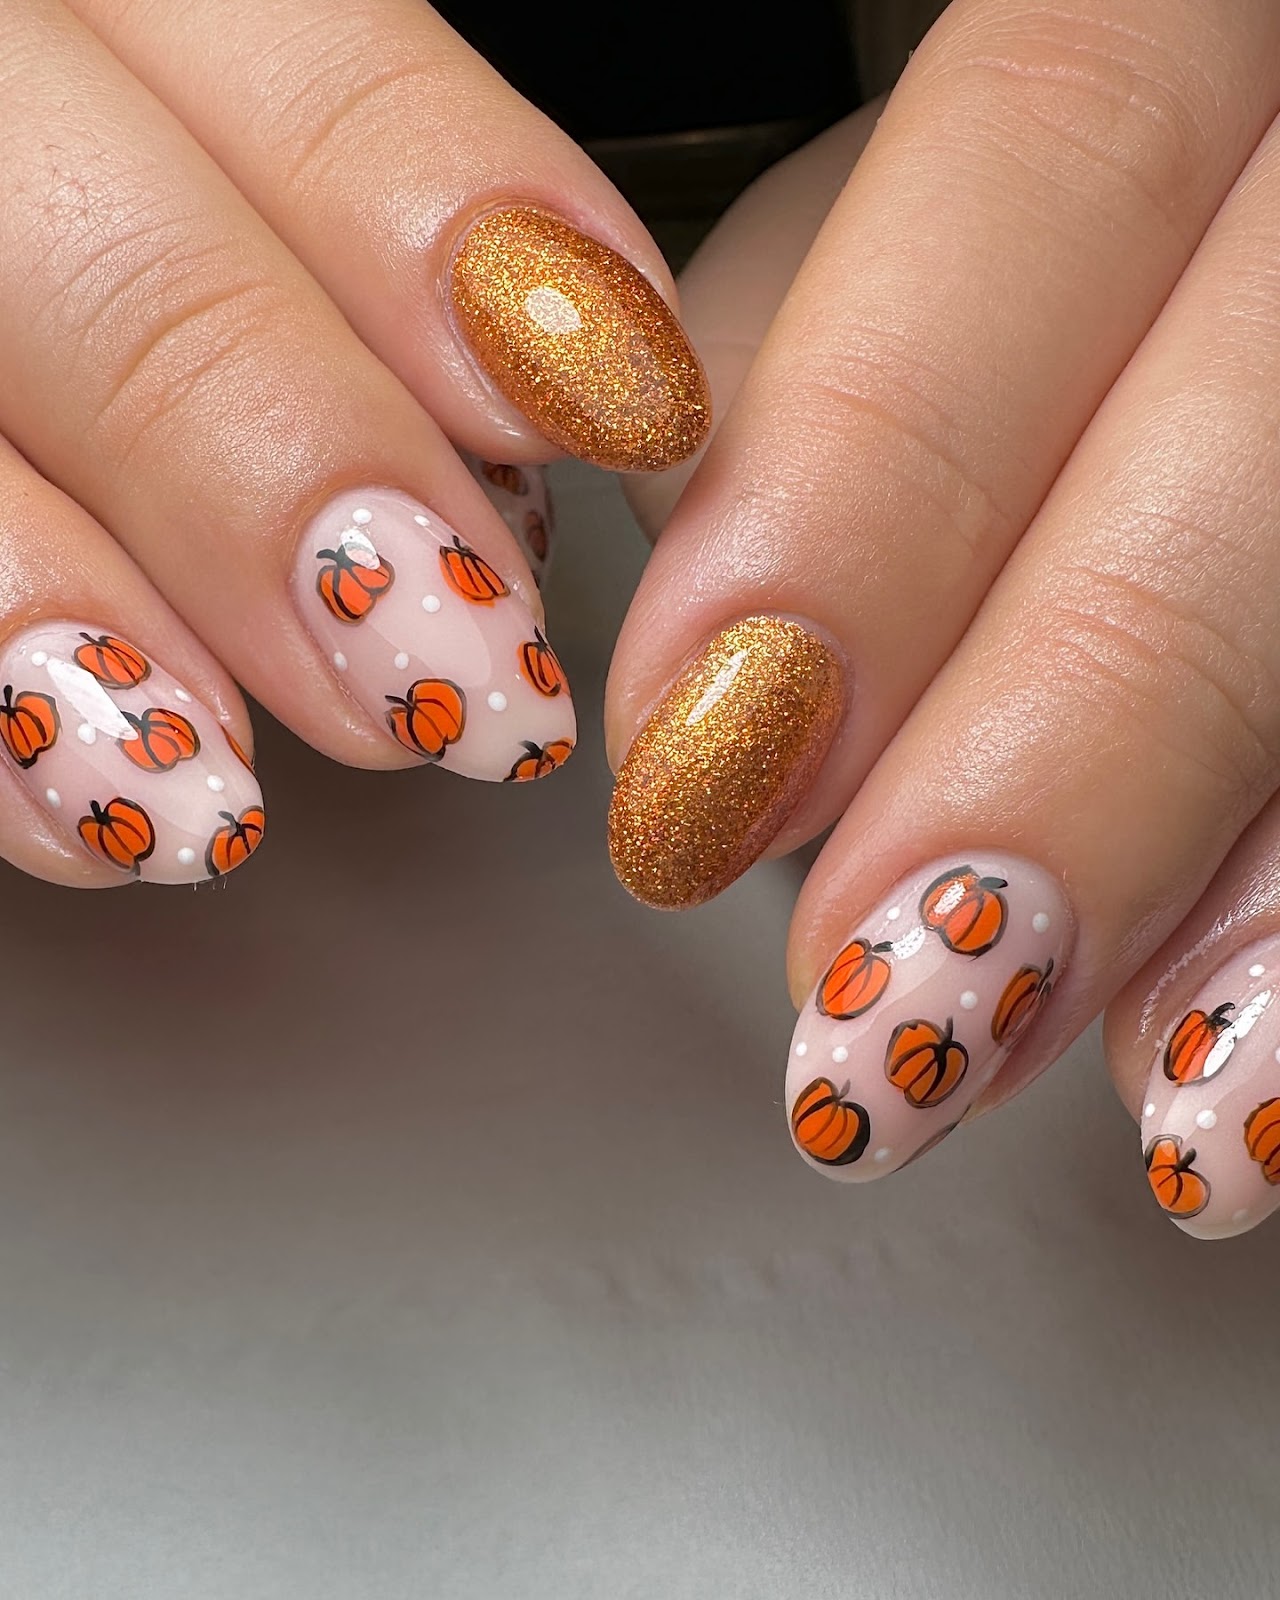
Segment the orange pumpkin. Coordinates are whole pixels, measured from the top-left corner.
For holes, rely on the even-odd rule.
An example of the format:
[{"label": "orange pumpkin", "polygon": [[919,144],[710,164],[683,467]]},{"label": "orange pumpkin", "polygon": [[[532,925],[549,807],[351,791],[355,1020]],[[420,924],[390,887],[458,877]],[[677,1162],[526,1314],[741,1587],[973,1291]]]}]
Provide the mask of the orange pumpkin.
[{"label": "orange pumpkin", "polygon": [[1261,1166],[1264,1178],[1271,1185],[1280,1184],[1280,1098],[1271,1098],[1258,1105],[1244,1123],[1244,1138],[1248,1155]]},{"label": "orange pumpkin", "polygon": [[134,801],[117,795],[104,806],[92,801],[90,815],[81,818],[78,824],[79,836],[93,855],[111,865],[127,872],[136,872],[154,850],[156,840],[154,827],[146,811]]},{"label": "orange pumpkin", "polygon": [[869,1115],[864,1107],[845,1098],[850,1085],[838,1089],[831,1080],[821,1077],[808,1084],[793,1103],[790,1120],[793,1137],[798,1147],[812,1159],[822,1165],[843,1166],[852,1164],[863,1154],[869,1141],[871,1128]]},{"label": "orange pumpkin", "polygon": [[978,956],[992,949],[1002,937],[1007,921],[1007,905],[1000,891],[1008,884],[1003,878],[979,876],[970,865],[944,872],[926,890],[920,902],[920,914],[926,925],[938,933],[946,947],[959,954]]},{"label": "orange pumpkin", "polygon": [[872,945],[867,939],[857,938],[844,947],[836,957],[819,987],[816,1001],[818,1012],[838,1020],[849,1020],[865,1013],[880,999],[889,981],[892,968],[885,955],[893,948],[889,942]]},{"label": "orange pumpkin", "polygon": [[555,771],[567,761],[574,748],[574,742],[568,739],[560,739],[540,746],[531,741],[524,741],[523,746],[525,753],[514,765],[503,781],[510,782],[525,782],[541,778]]},{"label": "orange pumpkin", "polygon": [[521,644],[518,655],[521,674],[538,693],[548,697],[555,697],[568,690],[568,681],[561,664],[540,630],[535,629],[535,640]]},{"label": "orange pumpkin", "polygon": [[132,763],[143,771],[164,772],[171,770],[182,761],[193,758],[200,751],[200,740],[192,723],[181,714],[161,708],[147,708],[140,717],[125,711],[124,716],[135,732],[135,738],[120,741],[120,749]]},{"label": "orange pumpkin", "polygon": [[74,653],[75,662],[94,677],[105,687],[118,690],[137,686],[149,676],[151,669],[149,662],[136,648],[117,637],[107,634],[96,636],[83,633],[79,636],[86,641]]},{"label": "orange pumpkin", "polygon": [[916,1108],[929,1109],[941,1103],[953,1093],[965,1076],[969,1062],[968,1049],[953,1038],[953,1020],[949,1018],[943,1028],[921,1018],[903,1022],[892,1033],[885,1054],[885,1074],[889,1081],[902,1091],[908,1103]]},{"label": "orange pumpkin", "polygon": [[525,541],[530,552],[538,562],[545,562],[549,548],[549,536],[544,518],[538,511],[530,509],[525,514],[523,528]]},{"label": "orange pumpkin", "polygon": [[432,761],[440,761],[449,746],[461,737],[465,724],[465,696],[459,687],[448,680],[436,679],[420,679],[415,682],[404,697],[386,697],[391,706],[386,716],[388,726],[399,742],[414,753]]},{"label": "orange pumpkin", "polygon": [[1153,1139],[1146,1150],[1144,1158],[1150,1186],[1157,1200],[1166,1212],[1178,1218],[1190,1218],[1202,1212],[1208,1203],[1211,1191],[1208,1180],[1192,1168],[1197,1153],[1194,1149],[1182,1150],[1181,1138],[1164,1135]]},{"label": "orange pumpkin", "polygon": [[991,1024],[992,1039],[998,1044],[1011,1047],[1029,1026],[1051,993],[1054,963],[1051,957],[1043,969],[1030,965],[1021,967],[1005,987],[995,1009]]},{"label": "orange pumpkin", "polygon": [[335,550],[319,550],[315,558],[329,564],[322,567],[317,577],[317,591],[331,614],[340,621],[354,624],[362,620],[394,583],[395,575],[392,565],[379,557],[371,567],[356,561],[345,544]]},{"label": "orange pumpkin", "polygon": [[1164,1052],[1163,1065],[1164,1075],[1171,1081],[1180,1085],[1197,1082],[1216,1075],[1228,1058],[1234,1046],[1234,1034],[1216,1054],[1215,1048],[1222,1034],[1232,1027],[1231,1015],[1236,1009],[1235,1003],[1226,1002],[1210,1013],[1194,1008],[1182,1018],[1172,1034]]},{"label": "orange pumpkin", "polygon": [[481,473],[486,480],[496,487],[512,495],[523,496],[527,494],[529,488],[527,476],[519,467],[511,464],[486,462],[481,462]]},{"label": "orange pumpkin", "polygon": [[33,766],[41,754],[53,746],[60,730],[60,718],[56,702],[52,696],[36,691],[23,691],[15,696],[11,684],[3,688],[3,703],[0,707],[0,736],[8,753],[20,768],[27,769]]},{"label": "orange pumpkin", "polygon": [[265,830],[265,816],[263,807],[257,805],[246,808],[237,816],[228,812],[219,812],[226,825],[214,832],[206,851],[205,864],[210,876],[216,878],[230,872],[247,860],[259,846]]},{"label": "orange pumpkin", "polygon": [[464,599],[475,604],[489,604],[509,594],[508,586],[499,575],[486,561],[454,535],[452,545],[440,548],[440,559],[445,578],[451,587]]}]

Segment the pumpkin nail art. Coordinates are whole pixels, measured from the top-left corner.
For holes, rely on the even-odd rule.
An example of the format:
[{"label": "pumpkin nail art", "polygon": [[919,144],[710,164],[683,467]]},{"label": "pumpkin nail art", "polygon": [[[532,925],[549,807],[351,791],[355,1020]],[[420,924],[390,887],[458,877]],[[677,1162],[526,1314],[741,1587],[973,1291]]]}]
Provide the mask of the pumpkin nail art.
[{"label": "pumpkin nail art", "polygon": [[465,452],[460,452],[463,461],[505,523],[524,555],[536,582],[541,585],[549,557],[554,526],[553,509],[543,468],[491,462]]},{"label": "pumpkin nail art", "polygon": [[[126,881],[190,883],[215,875],[209,863],[210,842],[229,815],[262,814],[260,789],[239,748],[214,715],[136,643],[112,631],[69,623],[43,623],[16,634],[0,651],[0,764],[7,762],[43,809],[96,861]],[[246,859],[252,848],[237,853],[228,868]]]},{"label": "pumpkin nail art", "polygon": [[1201,1238],[1227,1237],[1249,1230],[1280,1206],[1280,939],[1267,939],[1241,950],[1177,1010],[1158,1045],[1148,1081],[1141,1119],[1142,1152],[1148,1181],[1156,1201],[1182,1230]]},{"label": "pumpkin nail art", "polygon": [[[389,488],[341,492],[308,526],[299,543],[293,579],[294,602],[338,680],[361,708],[403,748],[424,762],[490,781],[547,775],[568,759],[576,736],[574,712],[563,670],[517,587],[488,558],[413,498]],[[525,469],[504,468],[506,483],[515,483]]]},{"label": "pumpkin nail art", "polygon": [[904,880],[863,916],[831,960],[797,1022],[787,1070],[786,1096],[794,1142],[802,1155],[819,1169],[843,1181],[864,1181],[898,1169],[940,1143],[984,1090],[1047,1003],[1070,948],[1071,915],[1058,884],[1043,870],[1025,861],[974,850],[935,863]]}]

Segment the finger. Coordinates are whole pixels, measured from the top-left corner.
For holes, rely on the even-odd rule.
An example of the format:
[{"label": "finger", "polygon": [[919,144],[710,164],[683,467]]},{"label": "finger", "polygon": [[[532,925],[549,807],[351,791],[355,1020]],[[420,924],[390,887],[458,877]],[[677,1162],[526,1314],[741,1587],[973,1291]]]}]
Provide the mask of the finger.
[{"label": "finger", "polygon": [[[1157,31],[1142,0],[1077,0],[1048,12],[1002,0],[960,0],[915,56],[648,567],[619,642],[606,705],[611,758],[634,751],[621,771],[613,855],[624,884],[653,905],[689,905],[720,891],[771,840],[790,848],[837,816],[958,639],[1112,380],[1141,339],[1277,103],[1280,10],[1253,2],[1212,14],[1193,0],[1163,6]],[[835,735],[827,717],[781,749],[767,684],[774,678],[779,712],[795,696],[793,658],[761,659],[753,702],[725,695],[720,712],[672,737],[688,687],[723,670],[723,626],[765,614],[788,616],[825,644],[822,674],[840,673],[844,708]],[[662,696],[684,662],[689,674],[664,706]]]},{"label": "finger", "polygon": [[99,525],[36,474],[9,445],[0,440],[0,742],[5,802],[0,807],[0,854],[23,870],[61,884],[104,888],[134,881],[188,883],[225,875],[249,857],[261,841],[265,824],[261,794],[245,750],[251,747],[247,716],[234,686]]},{"label": "finger", "polygon": [[709,419],[701,370],[665,300],[672,288],[660,255],[638,220],[587,157],[511,89],[430,9],[416,0],[364,0],[336,8],[326,0],[279,0],[255,8],[230,0],[158,9],[139,0],[73,0],[77,10],[171,106],[342,307],[360,334],[457,440],[485,457],[519,463],[546,457],[546,442],[599,464],[626,470],[660,469],[696,450]]},{"label": "finger", "polygon": [[253,694],[312,743],[340,759],[380,767],[425,762],[494,781],[531,770],[547,771],[574,739],[573,711],[560,669],[537,628],[536,591],[511,539],[447,441],[196,145],[93,36],[56,6],[33,3],[0,23],[5,92],[0,105],[0,356],[9,380],[0,392],[0,425],[35,465],[99,518]]},{"label": "finger", "polygon": [[[679,285],[682,322],[704,365],[714,419],[726,415],[818,232],[875,127],[884,105],[882,96],[859,109],[768,170],[747,189],[721,217],[682,272]],[[701,452],[664,473],[627,478],[624,485],[628,501],[649,538],[656,538],[700,461]]]},{"label": "finger", "polygon": [[1155,1199],[1177,1225],[1197,1238],[1229,1237],[1255,1227],[1280,1205],[1280,986],[1280,801],[1274,798],[1234,848],[1188,917],[1107,1008],[1105,1036],[1108,1064],[1122,1098],[1140,1125],[1144,1165]]},{"label": "finger", "polygon": [[[1118,381],[967,636],[843,818],[804,888],[793,931],[792,976],[801,991],[820,979],[851,931],[873,947],[889,938],[891,978],[881,1003],[849,1024],[807,1002],[795,1038],[809,1047],[790,1067],[791,1096],[806,1090],[813,1062],[841,1047],[864,1063],[865,1107],[896,1167],[973,1103],[1000,1072],[993,1094],[1007,1099],[1094,1017],[1196,901],[1224,855],[1280,779],[1280,654],[1272,603],[1280,577],[1280,475],[1272,442],[1280,419],[1280,130],[1272,129],[1229,198],[1144,345]],[[949,1017],[968,1059],[947,1102],[922,1114],[893,1077],[890,1044],[903,1021],[945,1026]],[[925,1041],[904,1071],[935,1073],[942,1051]],[[893,890],[877,910],[881,891],[915,861],[942,858]],[[903,907],[900,925],[889,932],[891,906]],[[959,887],[930,887],[943,872]],[[1013,1042],[1028,1039],[1004,1071]]]}]

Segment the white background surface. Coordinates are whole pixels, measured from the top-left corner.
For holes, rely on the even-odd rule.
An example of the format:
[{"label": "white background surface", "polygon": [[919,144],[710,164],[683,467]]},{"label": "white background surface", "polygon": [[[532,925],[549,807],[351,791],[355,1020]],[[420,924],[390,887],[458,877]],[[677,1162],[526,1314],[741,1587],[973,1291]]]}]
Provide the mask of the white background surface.
[{"label": "white background surface", "polygon": [[760,868],[714,907],[680,919],[641,911],[613,884],[602,841],[609,782],[598,739],[599,683],[641,549],[611,484],[577,470],[559,478],[562,534],[550,596],[552,632],[579,692],[584,744],[563,775],[520,792],[427,772],[377,776],[332,767],[260,718],[260,765],[271,815],[267,846],[225,889],[74,893],[3,875],[5,1044],[0,1090],[0,1595],[17,1600],[1002,1600],[1006,1597],[1251,1600],[1280,1593],[1276,1237],[1192,1243],[1161,1219],[1147,1195],[1132,1125],[1112,1097],[1091,1039],[1015,1105],[880,1186],[824,1184],[791,1154],[779,1100],[791,1016],[780,967],[795,870]]}]

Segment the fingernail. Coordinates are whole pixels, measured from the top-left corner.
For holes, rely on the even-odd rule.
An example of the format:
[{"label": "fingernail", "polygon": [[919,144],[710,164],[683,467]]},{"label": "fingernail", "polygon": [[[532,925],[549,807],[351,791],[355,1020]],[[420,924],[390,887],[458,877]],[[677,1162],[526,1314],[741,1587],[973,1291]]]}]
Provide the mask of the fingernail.
[{"label": "fingernail", "polygon": [[809,1163],[841,1181],[865,1181],[896,1170],[941,1142],[985,1089],[1040,1012],[1062,974],[1071,936],[1071,918],[1060,888],[1045,871],[1023,860],[978,850],[939,860],[904,880],[862,920],[836,954],[797,1022],[788,1065],[786,1095],[793,1141]]},{"label": "fingernail", "polygon": [[643,274],[621,255],[546,212],[526,206],[489,212],[465,233],[451,265],[450,289],[457,326],[497,388],[556,446],[587,461],[623,472],[665,469],[692,454],[704,440],[710,420],[709,394],[702,368],[672,311]]},{"label": "fingernail", "polygon": [[352,698],[402,747],[424,761],[479,779],[521,781],[552,773],[572,752],[577,727],[565,673],[525,603],[495,569],[434,514],[405,494],[385,488],[342,491],[310,522],[300,542],[293,578],[293,595],[303,620]]},{"label": "fingernail", "polygon": [[609,844],[615,871],[625,887],[645,904],[664,909],[687,908],[714,897],[741,875],[767,847],[816,776],[840,722],[844,703],[843,674],[835,655],[817,635],[794,621],[759,615],[719,632],[672,686],[636,738],[619,772],[609,816]]},{"label": "fingernail", "polygon": [[1280,977],[1280,938],[1271,938],[1247,947],[1222,967],[1196,995],[1161,1044],[1151,1070],[1142,1115],[1142,1147],[1148,1180],[1158,1203],[1181,1229],[1199,1238],[1223,1238],[1249,1230],[1280,1206]]},{"label": "fingernail", "polygon": [[539,467],[492,462],[465,452],[460,452],[463,461],[505,523],[526,559],[536,582],[541,585],[547,566],[553,529],[553,513],[545,472]]},{"label": "fingernail", "polygon": [[74,623],[44,623],[17,633],[0,652],[0,738],[7,760],[42,807],[96,861],[118,872],[122,881],[189,883],[225,874],[248,858],[262,838],[264,823],[260,788],[242,753],[213,714],[136,645],[108,628]]}]

